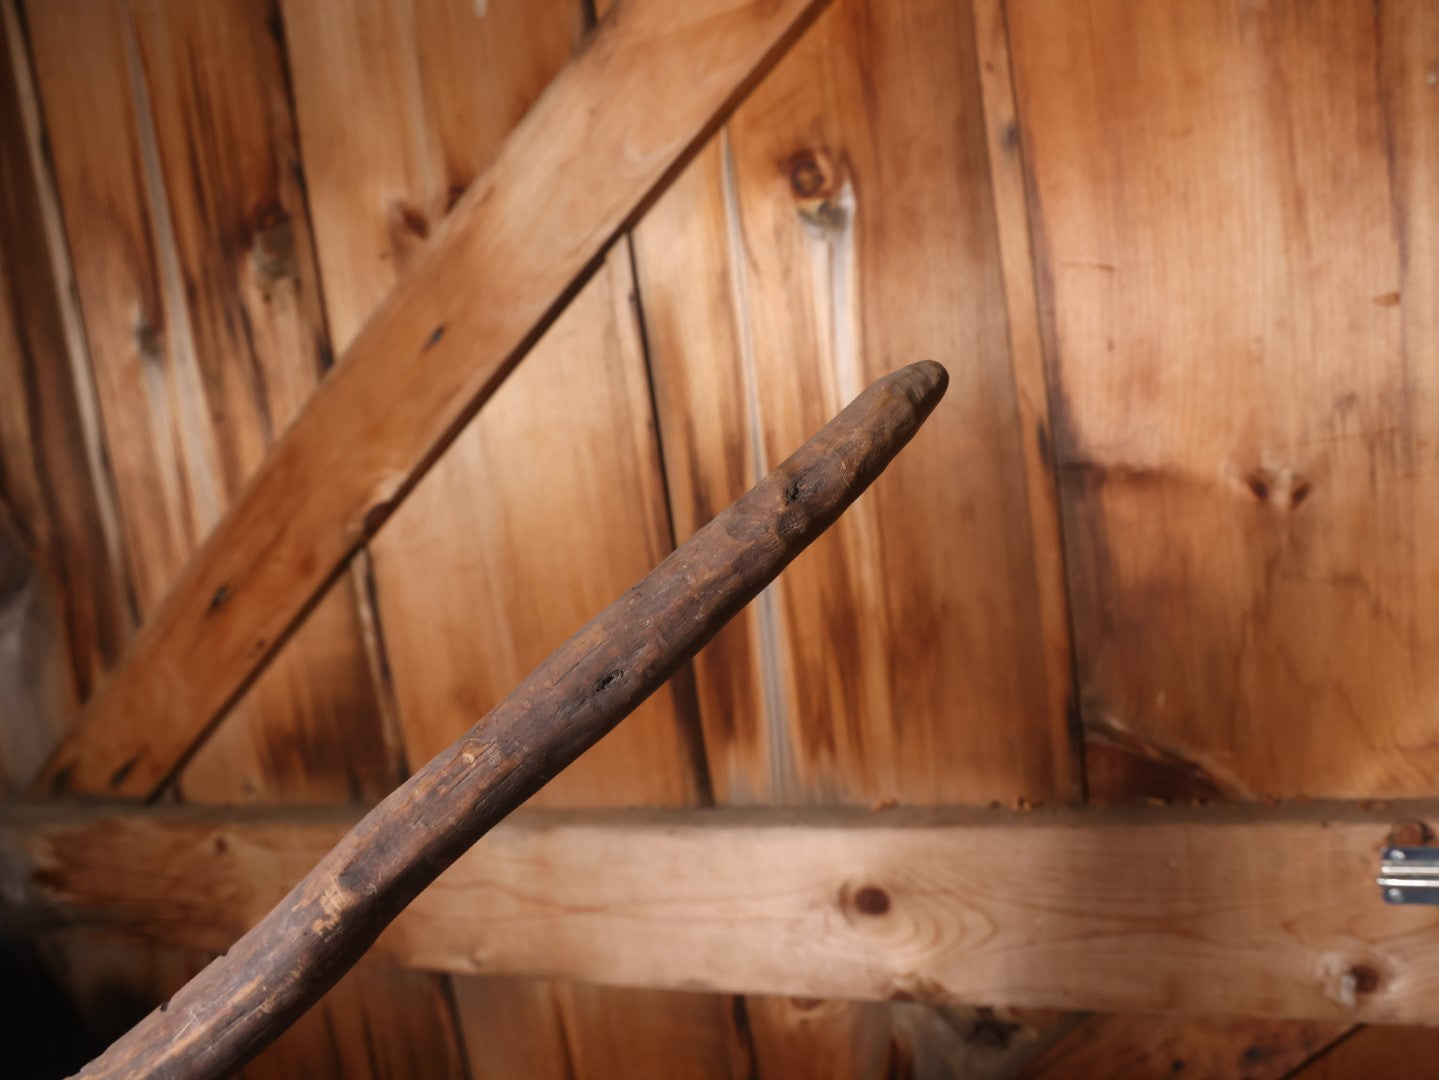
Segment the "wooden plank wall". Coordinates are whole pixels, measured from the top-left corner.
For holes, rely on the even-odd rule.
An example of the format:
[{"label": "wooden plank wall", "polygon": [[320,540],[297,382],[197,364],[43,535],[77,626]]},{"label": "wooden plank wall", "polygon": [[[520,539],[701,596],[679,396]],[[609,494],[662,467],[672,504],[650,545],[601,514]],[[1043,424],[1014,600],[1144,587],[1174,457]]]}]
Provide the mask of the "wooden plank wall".
[{"label": "wooden plank wall", "polygon": [[[457,733],[574,628],[772,465],[872,377],[921,356],[946,362],[953,380],[946,404],[879,486],[657,698],[539,798],[551,806],[1048,802],[1432,794],[1438,622],[1426,612],[1436,500],[1426,496],[1438,425],[1439,16],[1425,1],[838,0],[622,241],[514,376],[455,443],[178,779],[176,796],[197,801],[371,801]],[[25,617],[54,625],[60,674],[36,694],[62,711],[84,698],[331,363],[607,5],[575,0],[6,0],[7,58],[0,172],[0,387],[25,389],[24,409],[0,404],[4,525],[34,596]],[[470,977],[447,982],[361,970],[256,1067],[256,1075],[406,1075],[418,1055],[471,1076],[710,1075],[1006,1075],[1060,1018],[959,1015],[927,1006],[739,999]],[[1283,1076],[1342,1034],[1320,1026],[1088,1019],[1031,1066],[1033,1076],[1070,1076],[1111,1060],[1144,1077],[1190,1061],[1190,1074]],[[62,952],[78,986],[136,963],[73,943]],[[34,765],[53,717],[5,755],[13,777]],[[1342,1044],[1352,1062],[1378,1039]],[[187,958],[154,968],[182,978]]]},{"label": "wooden plank wall", "polygon": [[[1437,567],[1426,539],[1438,504],[1428,489],[1436,426],[1434,195],[1439,156],[1439,18],[1423,0],[1268,4],[1008,1],[1006,10],[1054,436],[1089,796],[1098,800],[1406,795],[1433,791],[1436,626],[1425,601]],[[1202,1041],[1169,1026],[1104,1024],[1055,1049],[1033,1075],[1069,1075],[1107,1058],[1121,1075],[1161,1075],[1166,1056],[1223,1075],[1282,1075],[1325,1041],[1301,1026],[1219,1028]],[[1316,1065],[1314,1075],[1395,1075],[1379,1028],[1343,1043],[1343,1066]]]},{"label": "wooden plank wall", "polygon": [[[212,4],[89,2],[27,4],[12,25],[23,26],[46,127],[45,149],[61,205],[104,439],[105,457],[124,540],[128,584],[140,618],[152,609],[280,428],[299,410],[331,353],[317,286],[283,58],[273,5],[245,2]],[[176,795],[201,801],[377,799],[401,776],[396,739],[386,737],[381,700],[371,683],[361,607],[367,601],[342,580],[226,724],[180,776]],[[394,1075],[383,1064],[425,1054],[458,1063],[459,1049],[441,981],[420,975],[357,973],[332,1000],[300,1025],[250,1070],[256,1075]],[[106,956],[90,942],[53,943],[76,983],[112,986],[131,970],[141,974],[127,993],[140,1002],[172,990],[133,955],[105,975]],[[202,957],[159,968],[180,980]],[[372,1060],[351,1061],[368,1046]]]}]

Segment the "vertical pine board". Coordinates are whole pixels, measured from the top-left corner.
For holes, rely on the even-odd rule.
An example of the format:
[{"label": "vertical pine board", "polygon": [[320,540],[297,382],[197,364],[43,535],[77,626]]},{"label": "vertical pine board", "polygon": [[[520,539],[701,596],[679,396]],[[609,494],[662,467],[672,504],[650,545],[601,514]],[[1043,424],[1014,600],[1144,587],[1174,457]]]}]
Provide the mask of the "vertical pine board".
[{"label": "vertical pine board", "polygon": [[[271,4],[234,0],[211,6],[62,2],[28,7],[28,24],[105,431],[141,614],[152,612],[204,534],[317,382],[327,347],[307,235],[281,57],[269,30]],[[200,799],[378,797],[392,786],[397,773],[388,758],[353,599],[343,585],[332,592],[181,779],[184,794]]]},{"label": "vertical pine board", "polygon": [[1432,1027],[1370,1025],[1360,1029],[1355,1034],[1292,1075],[1293,1080],[1358,1080],[1362,1078],[1424,1077],[1432,1074],[1439,1049],[1439,1031]]},{"label": "vertical pine board", "polygon": [[[371,543],[380,618],[409,758],[423,761],[475,721],[539,660],[667,553],[669,540],[627,257],[621,246]],[[416,0],[411,3],[287,3],[284,9],[303,152],[327,307],[337,347],[349,340],[453,202],[489,161],[503,136],[571,54],[583,12],[576,2],[470,4],[467,0]],[[569,1051],[594,1076],[625,1075],[635,1054],[671,1063],[693,1060],[701,1075],[728,1076],[728,1066],[706,1050],[728,1031],[723,1000],[699,995],[658,995],[633,1016],[634,994],[548,983],[480,990],[456,979],[462,1030],[476,1070],[487,1060],[496,1016],[506,1017],[504,1039],[549,1047],[564,1015]],[[551,805],[693,804],[701,795],[697,733],[672,689],[666,689],[539,797]]]},{"label": "vertical pine board", "polygon": [[[682,539],[772,466],[871,379],[905,362],[928,356],[947,364],[953,381],[944,405],[872,492],[707,648],[695,665],[715,796],[722,802],[978,802],[1064,799],[1078,792],[1067,734],[1069,659],[1055,509],[1041,446],[1031,444],[1044,396],[1035,352],[1011,351],[1007,286],[1025,270],[1001,265],[972,18],[968,5],[932,1],[889,4],[839,0],[745,103],[729,124],[635,228],[634,243],[676,530]],[[960,1061],[973,1076],[1010,1068],[999,1056],[981,1061],[935,1010],[751,1000],[748,1017],[761,1075],[805,1075],[810,1062],[843,1062],[859,1076]]]},{"label": "vertical pine board", "polygon": [[408,1080],[419,1077],[453,1080],[467,1075],[443,980],[428,974],[362,964],[348,972],[326,996],[243,1071],[247,1080],[346,1080],[353,1077],[375,1080]]},{"label": "vertical pine board", "polygon": [[[242,1071],[247,1080],[347,1080],[352,1077],[397,1080],[415,1077],[453,1078],[465,1075],[446,1002],[437,979],[423,974],[363,964],[346,974],[330,993]],[[49,935],[41,944],[49,972],[64,986],[83,1024],[73,1034],[77,1066],[102,1050],[180,988],[214,958],[196,950],[142,946],[75,933]]]},{"label": "vertical pine board", "polygon": [[457,981],[457,1007],[468,1020],[465,1028],[470,1074],[476,1080],[607,1080],[616,1077],[668,1080],[672,1077],[747,1076],[743,1046],[727,1027],[713,1021],[704,996],[680,992],[612,988],[529,979],[477,977]]},{"label": "vertical pine board", "polygon": [[750,996],[747,1000],[754,1052],[761,1077],[845,1078],[849,1080],[888,1080],[893,1077],[935,1078],[961,1077],[965,1080],[1009,1080],[1024,1063],[1066,1029],[1059,1015],[1045,1011],[1020,1016],[994,1010],[938,1006],[909,1002],[856,1002]]},{"label": "vertical pine board", "polygon": [[11,274],[4,250],[0,248],[0,403],[0,505],[0,717],[0,793],[18,792],[36,772],[73,715],[77,700],[77,677],[63,619],[65,594],[41,563],[56,550],[49,542],[49,514],[42,498],[27,498],[45,493],[40,452],[40,424],[31,422],[27,386],[34,370],[23,347],[19,319],[12,301]]},{"label": "vertical pine board", "polygon": [[[1131,21],[1127,5],[1070,8],[1057,20],[1046,6],[1011,4],[1041,235],[1049,337],[1056,363],[1056,406],[1065,415],[1065,507],[1074,559],[1090,791],[1100,798],[1213,798],[1225,795],[1429,792],[1410,746],[1422,738],[1425,656],[1434,634],[1404,601],[1423,577],[1424,501],[1409,483],[1428,426],[1423,419],[1434,367],[1432,303],[1415,303],[1415,283],[1436,281],[1431,251],[1435,100],[1428,77],[1436,24],[1419,4],[1242,11],[1233,5],[1163,6]],[[1104,1018],[1111,1043],[1158,1051],[1168,1040],[1213,1058],[1246,1032],[1297,1051],[1308,1045],[1304,1026],[1238,1023],[1206,1040],[1204,1025],[1157,1034],[1130,1020]],[[1398,272],[1392,295],[1379,283]]]},{"label": "vertical pine board", "polygon": [[[308,233],[275,11],[265,0],[228,0],[203,7],[158,2],[31,5],[27,17],[97,388],[141,607],[151,611],[198,541],[317,383],[329,352]],[[323,601],[286,650],[180,778],[181,795],[201,799],[375,799],[393,787],[399,768],[383,734],[354,601],[344,584]],[[402,1076],[418,1047],[449,1062],[440,1075],[459,1072],[458,1049],[438,981],[431,976],[376,974],[354,977],[254,1067],[257,1075]],[[146,954],[132,949],[121,969],[139,970]],[[73,954],[83,969],[95,955],[88,945]]]},{"label": "vertical pine board", "polygon": [[[1049,716],[1064,715],[1071,739],[1076,738],[1071,619],[1068,603],[1065,559],[1053,454],[1053,425],[1049,410],[1049,390],[1042,339],[1027,198],[1026,177],[1003,0],[972,0],[975,40],[1005,308],[1034,561],[1034,587],[1038,601]],[[1072,751],[1068,766],[1076,779],[1084,764]]]},{"label": "vertical pine board", "polygon": [[1079,1077],[1103,1076],[1108,1080],[1151,1080],[1158,1077],[1175,1076],[1237,1080],[1282,1080],[1344,1036],[1348,1026],[1338,1023],[1295,1021],[1264,1021],[1245,1018],[1200,1018],[1100,1015],[1088,1017],[1061,1041],[1020,1071],[1017,1080],[1068,1080]]},{"label": "vertical pine board", "polygon": [[408,258],[492,158],[504,136],[571,54],[579,19],[578,0],[475,4],[459,0],[303,4],[285,0],[283,8],[317,244],[334,346],[341,352],[402,271]]},{"label": "vertical pine board", "polygon": [[637,257],[677,532],[687,535],[875,376],[909,360],[931,356],[950,367],[952,390],[924,433],[878,485],[701,659],[698,670],[706,738],[717,795],[724,801],[837,801],[975,802],[1066,797],[1073,789],[1060,685],[1067,673],[1047,669],[1022,450],[969,10],[939,0],[885,5],[842,0],[825,15],[739,111],[719,139],[662,198],[636,229]]},{"label": "vertical pine board", "polygon": [[[620,246],[376,539],[372,549],[388,652],[410,760],[423,762],[452,742],[581,625],[657,564],[668,551],[667,528],[626,249]],[[537,805],[693,805],[701,793],[676,685],[670,683],[536,797]]]},{"label": "vertical pine board", "polygon": [[[0,518],[13,543],[34,566],[37,577],[19,586],[32,604],[54,608],[53,658],[58,686],[47,717],[36,717],[52,736],[118,655],[129,630],[130,616],[110,489],[99,458],[99,435],[86,368],[71,360],[78,319],[69,297],[69,265],[58,239],[58,217],[42,148],[42,129],[25,42],[16,11],[8,5],[0,14]],[[7,775],[22,782],[36,764],[33,753],[23,762],[9,757]],[[44,665],[30,654],[29,663],[18,657],[22,679]],[[29,634],[20,646],[39,645]]]},{"label": "vertical pine board", "polygon": [[[1422,5],[1305,4],[1046,2],[1014,0],[1009,7],[1016,79],[1033,192],[1084,724],[1095,758],[1121,790],[1174,775],[1188,788],[1240,796],[1401,795],[1433,791],[1432,703],[1439,690],[1439,625],[1428,603],[1437,504],[1424,480],[1432,458],[1439,373],[1432,330],[1433,133],[1432,48],[1410,45]],[[1105,775],[1091,775],[1092,788],[1104,795]]]},{"label": "vertical pine board", "polygon": [[70,357],[69,334],[73,313],[65,302],[65,265],[47,227],[53,219],[40,148],[40,130],[24,41],[13,10],[0,9],[0,717],[0,790],[19,788],[31,777],[98,678],[117,655],[129,629],[125,589],[104,477],[98,466],[98,435],[84,410],[87,389]]},{"label": "vertical pine board", "polygon": [[152,608],[199,538],[203,518],[218,512],[216,495],[204,485],[210,450],[203,435],[177,413],[175,393],[193,373],[170,358],[165,335],[167,308],[161,295],[160,254],[156,249],[126,52],[125,10],[118,2],[27,3],[24,11],[87,338],[136,595],[142,612]]}]

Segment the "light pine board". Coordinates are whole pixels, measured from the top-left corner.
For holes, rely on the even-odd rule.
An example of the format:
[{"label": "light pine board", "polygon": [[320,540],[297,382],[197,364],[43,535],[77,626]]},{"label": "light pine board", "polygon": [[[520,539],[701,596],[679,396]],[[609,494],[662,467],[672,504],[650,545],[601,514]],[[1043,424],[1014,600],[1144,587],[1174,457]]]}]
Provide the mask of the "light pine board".
[{"label": "light pine board", "polygon": [[[266,22],[274,10],[265,3],[231,0],[200,10],[187,4],[104,2],[31,5],[26,16],[104,427],[140,615],[150,618],[207,531],[314,388],[328,353],[286,99],[283,60]],[[397,777],[387,754],[354,601],[343,584],[327,597],[181,783],[186,796],[204,799],[379,797]]]},{"label": "light pine board", "polygon": [[[463,431],[371,545],[378,607],[408,759],[421,763],[445,747],[583,623],[664,557],[670,541],[627,248],[621,243],[496,394]],[[295,60],[296,96],[327,300],[336,340],[343,347],[384,297],[423,240],[492,159],[501,141],[576,48],[583,22],[579,3],[490,3],[483,14],[462,0],[426,0],[410,4],[297,3],[286,6],[287,34]],[[676,1061],[710,1062],[727,1077],[727,1059],[705,1048],[727,1041],[729,1007],[719,999],[695,995],[651,995],[543,982],[472,985],[458,979],[455,996],[474,1075],[544,1076],[543,1052],[523,1068],[503,1056],[518,1047],[564,1048],[580,1075],[626,1075]],[[692,805],[703,796],[697,724],[678,681],[669,685],[537,797],[547,805]],[[515,1047],[493,1051],[497,1023]],[[363,126],[335,122],[357,111],[368,117]]]},{"label": "light pine board", "polygon": [[[927,356],[945,363],[953,380],[946,400],[890,475],[696,659],[697,686],[711,777],[720,803],[971,803],[1066,800],[1079,790],[1068,739],[1069,661],[1054,495],[1032,432],[1045,399],[1037,348],[1013,348],[980,89],[979,43],[968,4],[840,0],[823,16],[633,231],[674,524],[682,539],[738,494],[866,382],[892,367]],[[762,1072],[788,1076],[816,1061],[920,1043],[919,1056],[943,1059],[943,1024],[910,1026],[893,1010],[836,1005],[810,1012],[770,1001],[749,1010]]]},{"label": "light pine board", "polygon": [[1029,163],[1085,730],[1093,743],[1176,764],[1211,789],[1235,796],[1426,794],[1433,790],[1439,627],[1427,599],[1437,569],[1430,537],[1439,508],[1428,483],[1439,424],[1439,338],[1434,333],[1436,167],[1433,10],[1421,3],[1125,3],[1015,0],[1008,7],[1021,124]]}]

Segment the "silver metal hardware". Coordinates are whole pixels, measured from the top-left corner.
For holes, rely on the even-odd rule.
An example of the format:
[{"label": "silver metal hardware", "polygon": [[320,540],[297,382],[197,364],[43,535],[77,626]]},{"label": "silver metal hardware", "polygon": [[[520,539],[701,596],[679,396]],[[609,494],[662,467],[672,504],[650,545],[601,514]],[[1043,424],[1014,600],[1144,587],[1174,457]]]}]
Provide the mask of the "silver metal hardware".
[{"label": "silver metal hardware", "polygon": [[1381,852],[1381,869],[1377,881],[1387,904],[1439,904],[1439,847],[1386,847]]}]

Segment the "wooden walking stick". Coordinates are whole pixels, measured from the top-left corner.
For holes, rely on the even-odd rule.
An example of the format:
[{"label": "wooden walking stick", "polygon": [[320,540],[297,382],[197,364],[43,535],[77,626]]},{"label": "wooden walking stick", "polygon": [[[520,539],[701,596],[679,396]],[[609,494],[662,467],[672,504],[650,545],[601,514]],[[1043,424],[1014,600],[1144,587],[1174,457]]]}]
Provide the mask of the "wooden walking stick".
[{"label": "wooden walking stick", "polygon": [[928,360],[906,367],[876,382],[760,483],[706,525],[536,668],[506,699],[363,818],[280,903],[230,949],[83,1070],[81,1077],[220,1077],[243,1065],[276,1037],[341,977],[410,901],[484,834],[639,705],[844,511],[908,441],[944,394],[948,374]]}]

